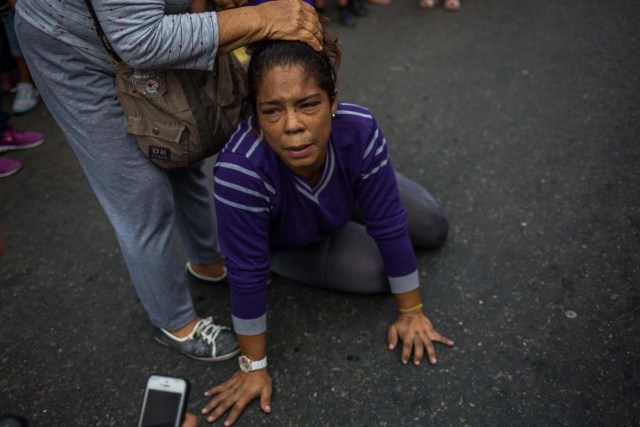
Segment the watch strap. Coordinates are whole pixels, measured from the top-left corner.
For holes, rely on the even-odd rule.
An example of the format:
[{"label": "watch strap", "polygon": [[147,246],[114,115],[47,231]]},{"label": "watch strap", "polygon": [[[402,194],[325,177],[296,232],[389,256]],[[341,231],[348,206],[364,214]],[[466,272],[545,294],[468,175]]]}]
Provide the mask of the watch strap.
[{"label": "watch strap", "polygon": [[243,372],[250,372],[262,369],[268,366],[267,361],[267,356],[259,360],[253,360],[248,357],[244,355],[240,355],[238,359],[239,364],[240,368]]}]

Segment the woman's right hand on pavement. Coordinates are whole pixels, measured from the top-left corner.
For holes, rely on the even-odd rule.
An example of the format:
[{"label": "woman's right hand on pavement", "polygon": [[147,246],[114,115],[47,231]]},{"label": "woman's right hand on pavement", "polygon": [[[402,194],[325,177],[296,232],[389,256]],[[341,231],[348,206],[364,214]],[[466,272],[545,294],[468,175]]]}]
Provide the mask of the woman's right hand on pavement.
[{"label": "woman's right hand on pavement", "polygon": [[239,371],[234,374],[230,380],[205,392],[205,396],[214,396],[212,400],[203,408],[202,414],[210,414],[207,418],[207,422],[213,422],[230,409],[230,413],[224,423],[224,426],[231,426],[237,419],[241,413],[250,402],[259,397],[261,409],[266,413],[271,413],[272,380],[266,369],[246,373]]},{"label": "woman's right hand on pavement", "polygon": [[267,33],[264,38],[276,40],[297,40],[302,41],[308,44],[317,51],[322,50],[323,30],[314,7],[303,1],[299,0],[273,0],[256,6],[263,15],[263,20],[266,24],[266,29]]}]

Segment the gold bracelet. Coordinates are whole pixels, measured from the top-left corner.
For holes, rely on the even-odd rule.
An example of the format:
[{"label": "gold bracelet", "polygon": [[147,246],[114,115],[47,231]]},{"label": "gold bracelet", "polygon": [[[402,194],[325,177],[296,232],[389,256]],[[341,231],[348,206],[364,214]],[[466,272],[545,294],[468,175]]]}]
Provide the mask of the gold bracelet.
[{"label": "gold bracelet", "polygon": [[421,303],[417,305],[412,307],[406,308],[399,308],[399,311],[402,313],[408,313],[419,309],[423,307],[423,304]]}]

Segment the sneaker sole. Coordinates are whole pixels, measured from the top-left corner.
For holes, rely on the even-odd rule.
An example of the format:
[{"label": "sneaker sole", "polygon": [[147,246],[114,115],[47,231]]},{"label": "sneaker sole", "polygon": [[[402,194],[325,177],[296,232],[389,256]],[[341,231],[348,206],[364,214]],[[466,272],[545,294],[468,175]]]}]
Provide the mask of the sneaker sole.
[{"label": "sneaker sole", "polygon": [[186,267],[188,273],[192,276],[199,280],[211,283],[218,283],[223,281],[227,276],[227,270],[225,266],[224,268],[224,272],[221,276],[217,277],[207,277],[199,274],[193,271],[192,267],[190,262],[187,262]]},{"label": "sneaker sole", "polygon": [[34,106],[27,109],[21,110],[12,110],[12,114],[15,115],[23,115],[32,112],[37,108],[38,104],[36,103]]},{"label": "sneaker sole", "polygon": [[0,173],[0,178],[2,178],[10,176],[16,174],[22,168],[19,168],[12,171],[3,173]]},{"label": "sneaker sole", "polygon": [[14,111],[11,113],[15,116],[20,116],[25,115],[29,113],[34,111],[35,110],[35,106],[34,108],[28,110],[22,111]]},{"label": "sneaker sole", "polygon": [[165,346],[189,357],[196,360],[208,362],[215,362],[228,360],[236,356],[240,353],[240,348],[233,352],[223,355],[216,357],[200,357],[184,352],[173,347],[158,338],[154,336],[154,339],[159,343]]},{"label": "sneaker sole", "polygon": [[14,146],[4,146],[0,147],[0,153],[8,151],[23,150],[27,149],[34,148],[42,144],[45,140],[43,138],[42,140],[32,143],[28,145]]}]

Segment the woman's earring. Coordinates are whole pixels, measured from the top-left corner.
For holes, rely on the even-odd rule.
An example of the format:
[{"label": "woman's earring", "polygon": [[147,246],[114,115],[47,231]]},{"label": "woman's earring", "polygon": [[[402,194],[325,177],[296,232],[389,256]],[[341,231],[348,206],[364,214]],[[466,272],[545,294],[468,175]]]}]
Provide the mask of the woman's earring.
[{"label": "woman's earring", "polygon": [[331,116],[332,119],[335,118],[336,113],[332,113]]}]

